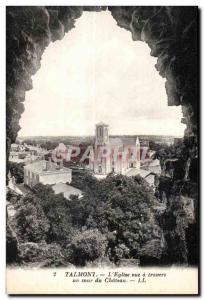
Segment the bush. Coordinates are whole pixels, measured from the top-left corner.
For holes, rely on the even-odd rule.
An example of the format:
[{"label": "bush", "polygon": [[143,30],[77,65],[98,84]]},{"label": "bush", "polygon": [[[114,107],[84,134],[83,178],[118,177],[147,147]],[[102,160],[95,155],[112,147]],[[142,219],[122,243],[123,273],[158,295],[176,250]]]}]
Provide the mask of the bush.
[{"label": "bush", "polygon": [[72,197],[70,201],[64,198],[62,194],[55,195],[50,186],[36,185],[30,194],[28,194],[16,203],[17,211],[15,218],[17,234],[21,243],[33,242],[34,243],[40,243],[45,242],[51,244],[55,243],[62,249],[67,261],[79,266],[83,266],[105,257],[109,258],[111,262],[115,264],[124,259],[139,259],[144,254],[150,257],[160,257],[164,247],[162,230],[159,227],[155,218],[154,207],[156,199],[150,187],[139,177],[131,178],[120,175],[110,175],[106,178],[100,181],[95,181],[97,180],[88,174],[83,180],[79,178],[78,184],[84,184],[84,192],[82,198]]},{"label": "bush", "polygon": [[45,242],[37,243],[27,242],[25,243],[20,243],[19,246],[19,256],[21,260],[21,263],[26,265],[27,264],[34,263],[41,266],[45,267],[52,266],[63,266],[67,265],[61,248],[58,244],[53,243],[51,244],[46,244]]},{"label": "bush", "polygon": [[15,218],[15,226],[20,240],[24,242],[38,242],[44,240],[46,240],[48,231],[49,231],[50,227],[50,226],[49,222],[44,213],[42,207],[38,204],[34,204],[31,202],[27,202],[26,204],[22,201],[16,213]]},{"label": "bush", "polygon": [[71,259],[71,262],[75,264],[76,265],[83,266],[89,261],[93,261],[100,257],[103,257],[105,254],[107,246],[107,241],[106,237],[97,230],[86,230],[81,232],[77,231],[75,233],[70,244],[67,247],[67,252]]},{"label": "bush", "polygon": [[68,200],[64,198],[62,194],[55,195],[55,194],[50,186],[44,186],[41,184],[39,184],[34,187],[35,198],[38,199],[38,204],[40,204],[46,217],[49,221],[50,227],[49,233],[47,239],[48,242],[54,242],[58,243],[62,246],[65,247],[70,238],[72,234],[72,217],[70,213],[70,205]]},{"label": "bush", "polygon": [[[140,249],[146,245],[153,239],[159,240],[156,244],[162,251],[164,248],[160,246],[162,238],[162,232],[158,225],[154,215],[154,206],[156,199],[150,187],[145,183],[143,179],[137,176],[135,178],[131,178],[121,175],[110,175],[105,179],[97,182],[93,189],[93,186],[86,186],[86,190],[83,198],[74,201],[70,201],[70,207],[73,218],[73,225],[82,227],[83,226],[90,230],[97,229],[107,237],[109,258],[115,263],[120,259],[131,258],[138,259],[141,255]],[[148,255],[155,255],[155,248],[152,247],[152,254],[149,249]],[[157,233],[155,237],[155,232]]]}]

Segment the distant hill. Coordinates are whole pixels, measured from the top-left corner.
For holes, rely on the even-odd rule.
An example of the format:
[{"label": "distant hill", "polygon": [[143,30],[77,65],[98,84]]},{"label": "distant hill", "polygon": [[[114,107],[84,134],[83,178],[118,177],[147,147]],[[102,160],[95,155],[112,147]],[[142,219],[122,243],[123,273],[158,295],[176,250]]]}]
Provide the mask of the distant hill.
[{"label": "distant hill", "polygon": [[[26,137],[19,137],[16,139],[20,142],[23,142],[34,141],[39,144],[47,142],[68,144],[77,145],[85,143],[85,144],[89,144],[93,142],[94,136],[28,136]],[[174,136],[151,135],[150,135],[138,135],[139,138],[141,142],[146,142],[146,141],[159,143],[163,143],[172,144],[174,141]],[[110,135],[111,138],[120,138],[120,139],[125,141],[125,143],[130,139],[136,139],[137,135]]]}]

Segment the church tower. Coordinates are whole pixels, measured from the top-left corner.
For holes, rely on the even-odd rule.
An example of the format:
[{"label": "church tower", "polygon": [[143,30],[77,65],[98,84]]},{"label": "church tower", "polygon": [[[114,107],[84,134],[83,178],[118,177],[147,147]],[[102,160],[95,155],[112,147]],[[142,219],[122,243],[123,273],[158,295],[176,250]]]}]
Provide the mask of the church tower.
[{"label": "church tower", "polygon": [[136,142],[136,168],[139,169],[140,169],[140,142],[138,137],[137,135]]},{"label": "church tower", "polygon": [[109,140],[108,125],[102,122],[96,124],[95,131],[95,145],[94,149],[95,153],[94,164],[94,172],[97,174],[102,174],[104,175],[110,173],[110,157],[103,157],[101,153],[101,148],[99,147],[108,146],[109,144]]},{"label": "church tower", "polygon": [[109,136],[108,129],[108,125],[102,122],[101,122],[97,124],[96,123],[95,136],[95,145],[105,146],[106,145],[109,143]]}]

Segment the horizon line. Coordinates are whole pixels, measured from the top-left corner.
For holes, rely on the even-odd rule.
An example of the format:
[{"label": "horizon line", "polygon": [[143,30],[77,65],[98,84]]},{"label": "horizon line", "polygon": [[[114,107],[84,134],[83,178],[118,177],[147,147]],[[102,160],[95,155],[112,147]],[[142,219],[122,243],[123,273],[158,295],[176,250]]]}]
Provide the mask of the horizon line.
[{"label": "horizon line", "polygon": [[[17,136],[16,140],[18,138],[28,138],[33,137],[31,138],[38,137],[45,137],[43,138],[48,137],[93,137],[96,135],[27,135],[23,136]],[[171,137],[175,137],[182,138],[185,136],[183,135],[184,136],[178,135],[172,135],[156,134],[113,134],[109,135],[110,137],[113,136],[154,136]]]}]

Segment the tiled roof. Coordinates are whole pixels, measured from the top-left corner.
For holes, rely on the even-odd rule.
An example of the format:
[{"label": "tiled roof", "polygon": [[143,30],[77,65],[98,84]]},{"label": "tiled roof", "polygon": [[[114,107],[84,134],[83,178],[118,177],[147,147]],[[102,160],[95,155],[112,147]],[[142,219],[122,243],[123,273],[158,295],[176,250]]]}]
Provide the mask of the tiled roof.
[{"label": "tiled roof", "polygon": [[111,144],[114,144],[115,140],[120,140],[122,144],[127,145],[135,145],[136,143],[136,138],[134,137],[122,137],[118,138],[114,137],[110,137],[109,139]]},{"label": "tiled roof", "polygon": [[[44,173],[55,172],[59,172],[59,173],[63,171],[64,172],[70,172],[71,170],[67,168],[63,167],[64,168],[59,169],[55,163],[46,161],[47,160],[39,160],[41,161],[36,161],[32,163],[25,166],[24,165],[24,169],[28,170],[34,173]],[[49,169],[47,171],[46,168],[46,163],[49,163],[50,165]]]},{"label": "tiled roof", "polygon": [[133,145],[135,146],[136,144],[137,138],[140,143],[140,146],[143,147],[147,147],[149,148],[148,142],[146,141],[142,141],[137,137],[128,137],[124,136],[118,137],[111,137],[110,135],[109,140],[111,144],[115,144],[117,142],[118,144],[119,140],[122,144],[127,145]]}]

